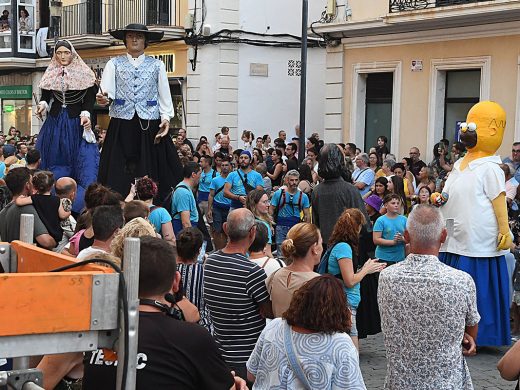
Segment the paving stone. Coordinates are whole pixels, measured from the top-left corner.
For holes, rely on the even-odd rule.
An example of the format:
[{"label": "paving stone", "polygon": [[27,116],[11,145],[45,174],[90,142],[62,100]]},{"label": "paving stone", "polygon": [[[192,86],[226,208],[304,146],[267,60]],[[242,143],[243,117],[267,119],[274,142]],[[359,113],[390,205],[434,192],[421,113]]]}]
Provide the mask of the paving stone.
[{"label": "paving stone", "polygon": [[[509,382],[502,379],[496,367],[498,362],[508,349],[507,347],[499,348],[479,348],[477,355],[473,357],[467,358],[467,360],[475,390],[512,390],[515,386],[514,382]],[[386,359],[383,338],[381,334],[374,336],[370,336],[366,339],[360,340],[360,364],[366,386],[368,390],[382,389],[386,372]]]}]

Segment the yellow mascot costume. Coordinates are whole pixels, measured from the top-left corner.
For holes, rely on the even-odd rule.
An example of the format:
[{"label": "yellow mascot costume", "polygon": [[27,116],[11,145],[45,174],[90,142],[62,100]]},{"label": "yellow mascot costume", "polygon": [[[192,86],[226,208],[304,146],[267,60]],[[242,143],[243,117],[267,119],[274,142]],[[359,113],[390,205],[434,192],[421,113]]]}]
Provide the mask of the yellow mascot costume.
[{"label": "yellow mascot costume", "polygon": [[477,304],[481,319],[478,330],[477,344],[491,346],[510,345],[509,285],[505,254],[512,243],[512,239],[508,224],[507,209],[505,197],[505,176],[499,165],[501,161],[500,157],[494,155],[502,143],[506,122],[506,113],[499,104],[489,101],[484,101],[473,106],[467,115],[467,122],[461,125],[460,141],[466,146],[468,153],[456,162],[447,180],[442,194],[432,194],[433,203],[439,205],[446,220],[453,220],[453,228],[445,244],[441,247],[439,257],[444,263],[469,273],[475,281],[477,292]]}]

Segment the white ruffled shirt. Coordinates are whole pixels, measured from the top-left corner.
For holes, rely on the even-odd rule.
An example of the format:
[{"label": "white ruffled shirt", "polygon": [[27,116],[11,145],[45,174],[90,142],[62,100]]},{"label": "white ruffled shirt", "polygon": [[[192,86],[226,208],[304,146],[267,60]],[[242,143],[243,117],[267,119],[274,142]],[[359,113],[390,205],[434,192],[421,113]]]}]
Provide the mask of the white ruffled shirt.
[{"label": "white ruffled shirt", "polygon": [[[161,116],[161,120],[169,120],[175,116],[173,104],[170,92],[168,78],[164,64],[161,60],[160,67],[158,84],[159,100],[158,98],[159,106],[159,111]],[[114,99],[115,97],[116,84],[115,77],[115,67],[113,61],[111,60],[107,62],[107,63],[103,71],[103,76],[101,82],[101,88],[104,93],[107,93],[109,98]],[[145,58],[145,53],[135,58],[128,54],[126,54],[131,64],[136,68],[144,62]]]}]

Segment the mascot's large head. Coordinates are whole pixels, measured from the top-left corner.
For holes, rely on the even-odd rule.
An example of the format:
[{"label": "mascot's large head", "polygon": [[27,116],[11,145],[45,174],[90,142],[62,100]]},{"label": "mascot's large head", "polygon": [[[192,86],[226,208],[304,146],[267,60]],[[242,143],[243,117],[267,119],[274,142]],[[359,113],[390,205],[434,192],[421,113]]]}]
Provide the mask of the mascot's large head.
[{"label": "mascot's large head", "polygon": [[502,143],[506,122],[506,114],[503,108],[498,104],[491,101],[484,101],[478,103],[472,107],[467,116],[467,122],[461,124],[460,140],[470,152],[483,152],[490,155],[494,155]]}]

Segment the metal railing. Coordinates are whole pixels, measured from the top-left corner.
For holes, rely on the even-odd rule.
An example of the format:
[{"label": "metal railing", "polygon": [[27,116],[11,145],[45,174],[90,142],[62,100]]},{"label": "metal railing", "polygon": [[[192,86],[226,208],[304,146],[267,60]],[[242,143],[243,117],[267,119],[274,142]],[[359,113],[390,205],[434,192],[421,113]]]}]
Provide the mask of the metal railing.
[{"label": "metal railing", "polygon": [[95,1],[88,1],[86,2],[63,7],[62,11],[61,28],[61,36],[69,36],[89,34],[101,34],[101,10],[97,7]]},{"label": "metal railing", "polygon": [[389,0],[389,12],[394,13],[406,11],[422,10],[424,9],[467,4],[481,2],[491,0]]},{"label": "metal railing", "polygon": [[181,0],[88,0],[85,2],[63,7],[62,11],[61,32],[60,36],[69,36],[89,34],[98,35],[113,29],[121,28],[131,23],[139,23],[147,25],[172,26],[181,24],[181,17],[179,14]]}]

